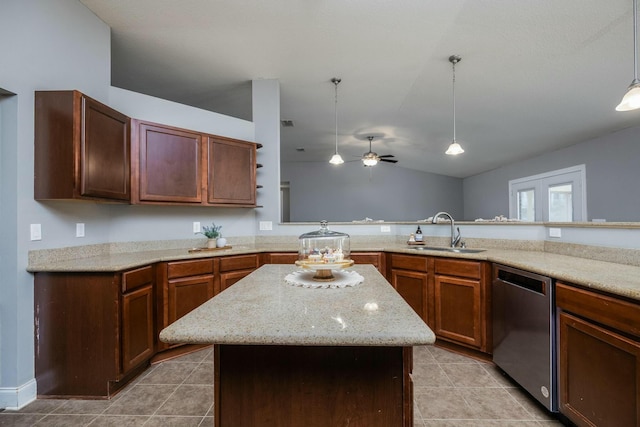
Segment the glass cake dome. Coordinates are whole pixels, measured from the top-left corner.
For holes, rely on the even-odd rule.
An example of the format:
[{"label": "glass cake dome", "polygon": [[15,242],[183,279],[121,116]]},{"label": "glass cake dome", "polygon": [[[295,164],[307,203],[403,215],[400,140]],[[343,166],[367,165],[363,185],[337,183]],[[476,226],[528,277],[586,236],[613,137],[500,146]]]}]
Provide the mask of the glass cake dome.
[{"label": "glass cake dome", "polygon": [[330,281],[335,279],[331,271],[349,267],[354,264],[350,257],[350,238],[348,234],[328,230],[327,221],[321,221],[321,227],[319,230],[303,234],[299,236],[299,246],[297,266],[308,269],[315,270],[316,273],[313,279],[319,281]]}]

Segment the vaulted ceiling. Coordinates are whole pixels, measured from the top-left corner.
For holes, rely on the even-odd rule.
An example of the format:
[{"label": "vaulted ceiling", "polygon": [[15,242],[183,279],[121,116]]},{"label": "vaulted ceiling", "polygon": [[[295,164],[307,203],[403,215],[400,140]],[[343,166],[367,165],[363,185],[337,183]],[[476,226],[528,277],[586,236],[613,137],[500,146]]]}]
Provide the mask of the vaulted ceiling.
[{"label": "vaulted ceiling", "polygon": [[[294,127],[281,128],[281,156],[283,161],[328,161],[335,148],[334,84],[330,81],[333,76],[343,79],[338,88],[338,151],[347,159],[355,159],[368,150],[368,136],[374,136],[373,152],[396,155],[397,164],[382,164],[377,167],[404,167],[457,177],[470,176],[518,160],[640,124],[640,112],[615,112],[615,108],[633,78],[632,0],[543,0],[529,1],[489,0],[180,0],[80,0],[112,29],[112,85],[237,117],[251,120],[251,79],[278,78],[281,86],[281,119],[293,121]],[[456,53],[463,59],[456,67],[456,113],[457,139],[467,152],[454,158],[443,154],[453,137],[452,70],[448,57]],[[356,161],[339,167],[360,167]]]}]

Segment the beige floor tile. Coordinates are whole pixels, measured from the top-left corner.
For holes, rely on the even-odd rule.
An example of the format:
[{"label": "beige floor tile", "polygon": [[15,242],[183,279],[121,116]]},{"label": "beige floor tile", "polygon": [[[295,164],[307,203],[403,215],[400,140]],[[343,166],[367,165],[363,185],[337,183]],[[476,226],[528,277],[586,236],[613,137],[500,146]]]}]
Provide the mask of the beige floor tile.
[{"label": "beige floor tile", "polygon": [[501,388],[458,388],[465,401],[471,407],[475,419],[496,420],[501,420],[535,421],[529,412],[508,393],[507,389]]},{"label": "beige floor tile", "polygon": [[414,365],[418,363],[435,363],[437,362],[431,353],[429,349],[430,346],[413,346],[413,355]]},{"label": "beige floor tile", "polygon": [[38,421],[46,416],[42,414],[24,414],[13,412],[5,412],[0,413],[0,426],[7,427],[30,427],[35,425]]},{"label": "beige floor tile", "polygon": [[147,375],[138,382],[138,384],[180,384],[200,365],[197,363],[175,363],[167,362],[155,366],[155,368]]},{"label": "beige floor tile", "polygon": [[37,399],[26,406],[17,411],[7,410],[7,412],[21,413],[44,414],[48,414],[52,412],[67,402],[67,400],[61,399]]},{"label": "beige floor tile", "polygon": [[64,415],[49,414],[43,418],[38,421],[34,426],[41,427],[39,426],[54,427],[63,427],[86,426],[93,421],[96,417],[96,415],[74,415],[62,414]]},{"label": "beige floor tile", "polygon": [[176,390],[158,410],[155,415],[176,415],[199,416],[205,416],[213,404],[213,386],[193,385],[181,385]]},{"label": "beige floor tile", "polygon": [[474,359],[470,358],[435,346],[426,346],[432,355],[438,363],[479,363]]},{"label": "beige floor tile", "polygon": [[538,402],[527,393],[523,390],[519,388],[513,388],[507,390],[513,398],[521,404],[531,415],[534,419],[543,421],[554,420],[553,416],[543,405]]},{"label": "beige floor tile", "polygon": [[184,381],[184,384],[193,384],[212,385],[214,381],[214,369],[213,364],[207,363],[200,363],[193,371]]},{"label": "beige floor tile", "polygon": [[54,414],[74,414],[78,415],[83,414],[100,414],[108,408],[113,402],[109,400],[69,400],[51,412]]},{"label": "beige floor tile", "polygon": [[501,386],[509,388],[518,387],[517,383],[516,383],[498,367],[492,364],[487,363],[485,364],[481,364],[484,368]]},{"label": "beige floor tile", "polygon": [[101,415],[96,418],[90,425],[90,427],[140,427],[145,425],[149,425],[148,422],[150,417],[146,416],[124,415]]},{"label": "beige floor tile", "polygon": [[414,364],[412,376],[414,383],[414,388],[423,387],[453,387],[454,385],[440,365],[436,363],[430,363],[426,364]]},{"label": "beige floor tile", "polygon": [[472,409],[465,400],[459,389],[453,388],[422,388],[414,390],[414,400],[419,409],[424,421],[431,420],[462,419],[467,419],[471,420],[476,418]]},{"label": "beige floor tile", "polygon": [[149,419],[147,426],[160,427],[199,427],[203,421],[203,417],[187,416],[154,416]]},{"label": "beige floor tile", "polygon": [[481,364],[475,363],[444,363],[439,365],[446,375],[448,379],[452,382],[455,387],[501,387],[499,383],[491,376]]},{"label": "beige floor tile", "polygon": [[172,385],[150,384],[138,384],[131,388],[123,397],[106,409],[104,415],[153,415],[172,394],[176,390],[177,386]]},{"label": "beige floor tile", "polygon": [[531,421],[491,420],[429,420],[424,423],[424,427],[539,427],[535,421]]}]

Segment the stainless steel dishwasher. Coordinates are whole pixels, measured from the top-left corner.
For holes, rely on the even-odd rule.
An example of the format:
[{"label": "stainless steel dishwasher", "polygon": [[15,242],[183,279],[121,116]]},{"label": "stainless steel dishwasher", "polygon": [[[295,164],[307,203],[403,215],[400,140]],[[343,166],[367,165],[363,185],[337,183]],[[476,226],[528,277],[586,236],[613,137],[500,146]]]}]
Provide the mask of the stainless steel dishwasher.
[{"label": "stainless steel dishwasher", "polygon": [[493,362],[550,411],[557,412],[557,377],[555,336],[556,334],[554,302],[554,284],[551,278],[494,263],[493,270],[492,306],[493,310]]}]

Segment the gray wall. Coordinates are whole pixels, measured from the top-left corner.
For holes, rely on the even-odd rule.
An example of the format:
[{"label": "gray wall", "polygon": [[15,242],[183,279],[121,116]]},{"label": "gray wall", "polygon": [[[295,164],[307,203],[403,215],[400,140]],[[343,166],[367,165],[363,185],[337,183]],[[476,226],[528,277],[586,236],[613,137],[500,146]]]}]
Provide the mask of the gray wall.
[{"label": "gray wall", "polygon": [[[36,202],[33,198],[34,91],[76,89],[133,117],[254,141],[255,127],[253,123],[110,87],[110,28],[77,0],[0,0],[0,51],[3,57],[0,72],[0,88],[17,95],[0,97],[0,149],[0,237],[0,408],[22,405],[35,396],[34,366],[33,303],[33,276],[26,271],[29,250],[123,241],[158,240],[193,238],[192,221],[199,221],[205,224],[213,220],[222,225],[226,236],[256,235],[256,210],[244,209],[107,205],[94,203]],[[277,166],[265,165],[262,175],[266,182],[279,182]],[[29,228],[32,223],[42,224],[42,241],[29,241]],[[278,201],[259,196],[258,202],[270,211],[277,210]],[[75,226],[77,222],[86,223],[86,238],[75,238]],[[278,153],[279,148],[270,138],[261,152]],[[272,102],[264,108],[274,108]]]},{"label": "gray wall", "polygon": [[640,167],[640,127],[634,127],[601,137],[592,139],[569,147],[545,154],[464,179],[463,185],[464,197],[464,219],[491,218],[501,214],[507,216],[509,212],[508,197],[508,181],[514,179],[581,164],[586,164],[587,213],[588,220],[595,218],[611,221],[640,221]]},{"label": "gray wall", "polygon": [[[3,55],[0,70],[0,87],[17,95],[8,100],[10,113],[3,112],[2,165],[1,193],[2,197],[2,232],[0,270],[0,346],[2,350],[0,370],[0,407],[16,405],[23,395],[16,397],[17,391],[27,389],[26,395],[34,391],[33,278],[26,270],[29,249],[35,249],[68,225],[66,220],[80,216],[96,218],[102,231],[108,230],[108,217],[106,212],[99,212],[92,204],[72,207],[47,207],[33,201],[33,129],[34,91],[41,89],[77,88],[101,100],[107,99],[109,83],[110,57],[110,32],[108,27],[76,0],[3,0],[0,4],[0,51]],[[43,242],[29,242],[29,223],[42,223]],[[14,131],[6,135],[4,128],[6,122]],[[68,239],[59,242],[58,246],[64,246]]]},{"label": "gray wall", "polygon": [[463,215],[462,194],[462,179],[455,178],[398,167],[394,165],[382,164],[372,168],[364,168],[359,162],[347,163],[337,166],[332,165],[327,162],[282,162],[281,179],[290,183],[290,220],[294,222],[327,220],[332,221],[344,221],[361,220],[367,217],[377,220],[398,221],[414,221],[426,218],[441,210],[447,211],[457,218]]}]

